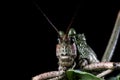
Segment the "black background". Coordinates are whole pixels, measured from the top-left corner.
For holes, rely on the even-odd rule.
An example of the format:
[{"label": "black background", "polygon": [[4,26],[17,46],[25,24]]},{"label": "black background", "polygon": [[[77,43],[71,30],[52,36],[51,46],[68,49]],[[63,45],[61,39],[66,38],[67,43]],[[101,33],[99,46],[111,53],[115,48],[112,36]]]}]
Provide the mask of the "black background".
[{"label": "black background", "polygon": [[[77,7],[78,9],[77,14],[75,18],[71,27],[73,27],[76,31],[78,33],[84,33],[87,39],[87,42],[96,53],[98,57],[99,60],[101,60],[109,39],[116,20],[118,12],[120,9],[120,8],[119,0],[113,0],[109,1],[99,0],[94,1],[92,0],[86,0],[74,1],[76,0],[67,1],[55,0],[57,1],[49,0],[51,1],[43,0],[33,0],[32,3],[32,26],[30,25],[25,33],[26,33],[25,37],[23,41],[23,48],[20,49],[26,50],[22,53],[22,56],[21,61],[22,59],[24,64],[25,63],[22,67],[25,69],[24,74],[24,76],[29,76],[29,78],[30,78],[41,73],[50,71],[55,70],[57,70],[58,65],[57,62],[59,60],[57,60],[55,52],[56,52],[57,36],[58,36],[57,33],[48,22],[37,7],[36,8],[36,4],[40,6],[43,11],[48,17],[58,30],[61,30],[66,31],[67,27],[68,26],[73,15]],[[116,49],[113,56],[111,61],[115,61],[116,62],[120,61],[120,50],[119,52],[120,45],[117,44]]]}]

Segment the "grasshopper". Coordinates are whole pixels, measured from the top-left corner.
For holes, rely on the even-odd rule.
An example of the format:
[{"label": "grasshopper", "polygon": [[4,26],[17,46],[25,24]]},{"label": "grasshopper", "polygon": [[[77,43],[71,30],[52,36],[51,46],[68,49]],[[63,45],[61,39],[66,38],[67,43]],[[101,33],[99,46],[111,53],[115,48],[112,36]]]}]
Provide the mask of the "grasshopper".
[{"label": "grasshopper", "polygon": [[46,72],[36,76],[31,79],[34,80],[67,80],[65,73],[68,69],[78,69],[82,71],[87,71],[97,76],[98,77],[103,77],[108,74],[112,72],[115,69],[120,69],[120,62],[109,62],[111,58],[114,51],[115,45],[116,45],[120,30],[120,13],[119,11],[118,17],[116,21],[116,23],[112,34],[108,45],[106,50],[104,54],[101,63],[97,58],[97,56],[90,46],[88,45],[84,34],[77,34],[74,28],[70,28],[72,21],[70,24],[67,29],[66,33],[62,31],[58,31],[57,29],[52,23],[42,10],[39,7],[39,9],[44,16],[51,25],[57,32],[59,37],[58,38],[58,44],[56,46],[56,56],[58,59],[58,64],[59,66],[57,71]]}]

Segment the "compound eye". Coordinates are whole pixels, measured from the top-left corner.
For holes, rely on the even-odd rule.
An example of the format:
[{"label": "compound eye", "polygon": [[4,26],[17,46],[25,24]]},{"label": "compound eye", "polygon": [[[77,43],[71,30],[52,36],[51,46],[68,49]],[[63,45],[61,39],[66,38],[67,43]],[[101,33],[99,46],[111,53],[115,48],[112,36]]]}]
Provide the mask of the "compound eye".
[{"label": "compound eye", "polygon": [[76,34],[76,33],[75,29],[71,28],[68,33],[68,36],[72,36]]},{"label": "compound eye", "polygon": [[65,34],[64,33],[63,31],[59,31],[60,38],[63,38]]}]

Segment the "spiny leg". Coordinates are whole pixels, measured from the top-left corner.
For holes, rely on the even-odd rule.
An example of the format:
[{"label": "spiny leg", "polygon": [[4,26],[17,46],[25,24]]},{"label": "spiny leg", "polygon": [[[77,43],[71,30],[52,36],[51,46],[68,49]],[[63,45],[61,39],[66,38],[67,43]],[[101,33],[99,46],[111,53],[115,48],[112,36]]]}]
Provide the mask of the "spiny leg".
[{"label": "spiny leg", "polygon": [[62,76],[63,76],[65,72],[63,71],[53,71],[49,72],[43,73],[32,78],[32,80],[47,80],[45,79],[50,80],[48,79],[53,80],[60,80],[57,78],[62,78]]},{"label": "spiny leg", "polygon": [[[98,63],[93,63],[89,65],[85,65],[87,66],[83,67],[83,70],[92,71],[106,70],[106,71],[104,71],[96,76],[98,77],[102,77],[108,74],[114,70],[115,69],[116,69],[120,70],[120,62],[100,62]],[[109,69],[107,70],[105,69]]]}]

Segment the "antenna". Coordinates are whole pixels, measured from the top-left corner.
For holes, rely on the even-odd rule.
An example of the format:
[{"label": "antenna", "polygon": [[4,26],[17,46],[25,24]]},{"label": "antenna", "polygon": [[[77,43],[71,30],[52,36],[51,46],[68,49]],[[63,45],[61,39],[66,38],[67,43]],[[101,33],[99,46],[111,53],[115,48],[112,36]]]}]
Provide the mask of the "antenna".
[{"label": "antenna", "polygon": [[78,5],[75,11],[71,20],[67,28],[66,33],[66,38],[68,34],[68,32],[69,30],[77,14],[79,9],[79,7]]},{"label": "antenna", "polygon": [[37,5],[34,1],[34,3],[37,7],[39,11],[40,10],[43,15],[50,24],[55,30],[59,35],[59,31],[58,30],[49,19],[46,15],[38,5],[38,3]]}]

